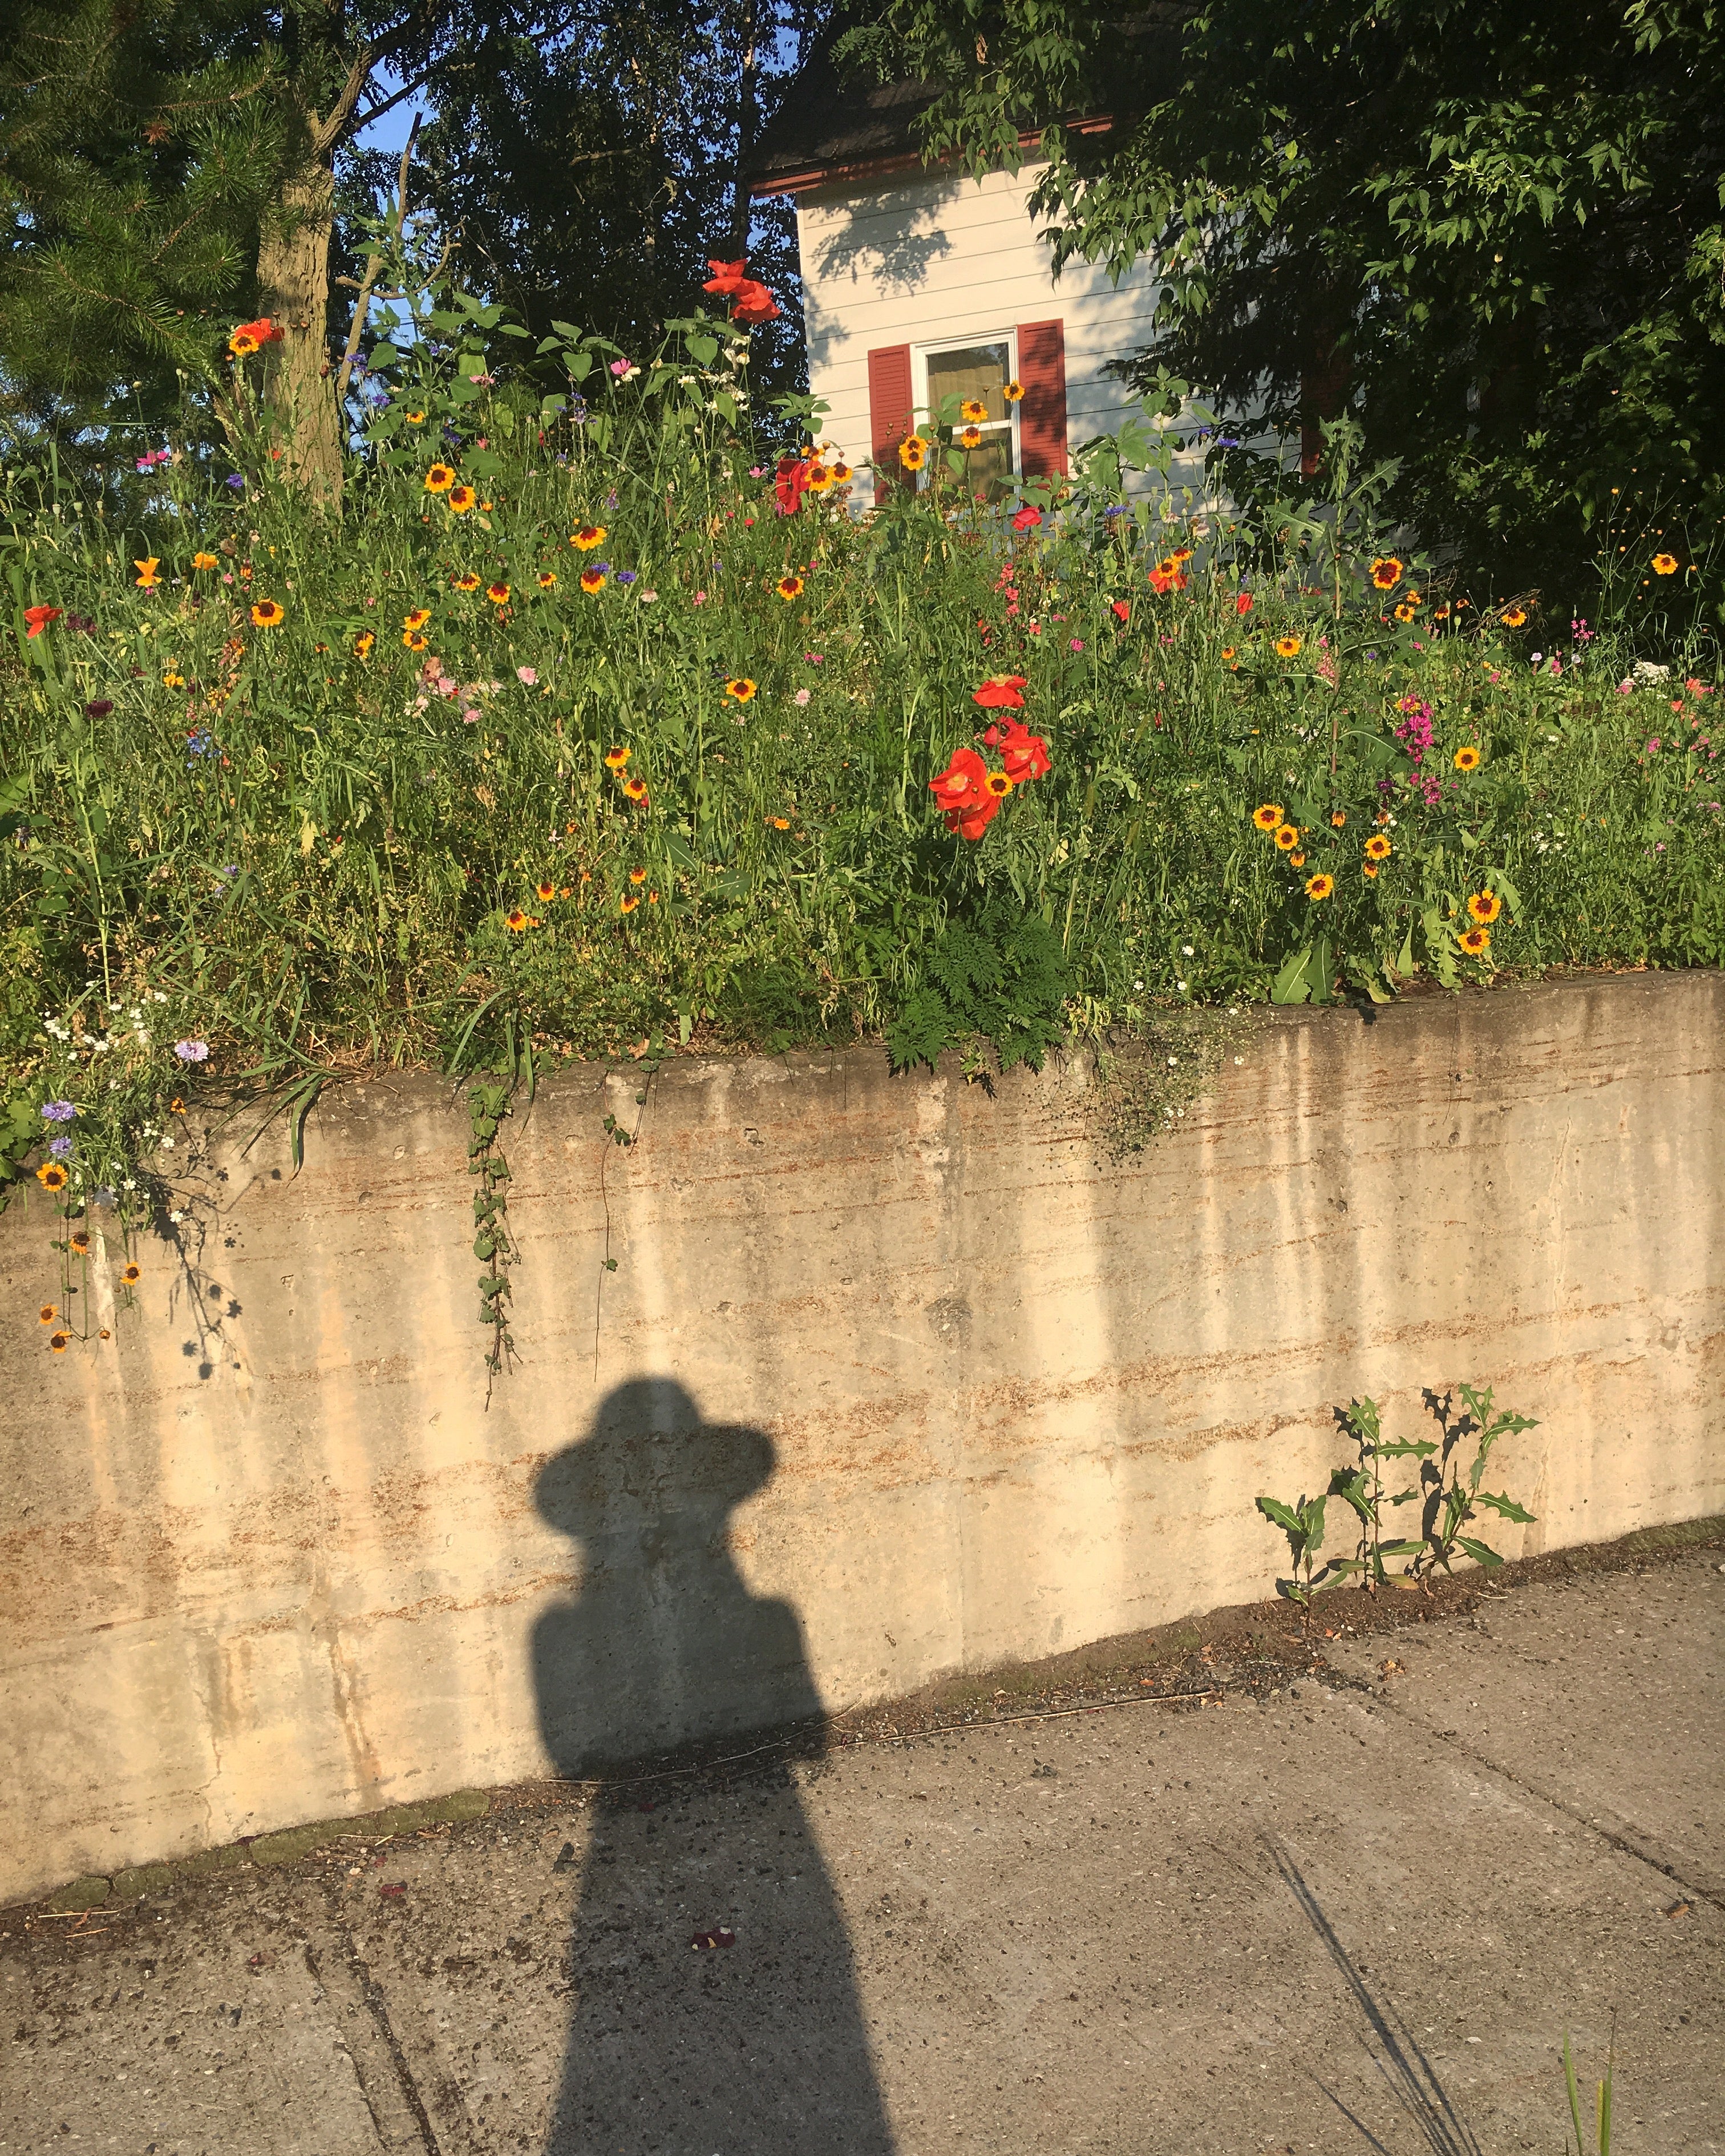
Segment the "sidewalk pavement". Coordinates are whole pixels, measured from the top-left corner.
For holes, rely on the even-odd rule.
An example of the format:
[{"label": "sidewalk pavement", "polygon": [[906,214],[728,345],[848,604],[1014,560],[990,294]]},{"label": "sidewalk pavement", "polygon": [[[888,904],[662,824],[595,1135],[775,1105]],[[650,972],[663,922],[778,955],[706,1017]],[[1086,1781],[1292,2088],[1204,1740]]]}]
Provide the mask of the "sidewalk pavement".
[{"label": "sidewalk pavement", "polygon": [[1568,2030],[1585,2080],[1602,2070],[1615,2015],[1617,2137],[1623,2156],[1725,2149],[1723,1566],[1716,1548],[1630,1569],[1479,1593],[1474,1615],[1325,1645],[1329,1666],[1255,1698],[1219,1663],[1218,1704],[1130,1703],[1043,1722],[983,1724],[898,1743],[804,1744],[789,1763],[609,1789],[588,1799],[510,1792],[481,1820],[331,1845],[292,1863],[165,1876],[137,1902],[77,1916],[0,1915],[7,2049],[0,2093],[3,2156],[86,2148],[144,2156],[834,2156],[834,2152],[1294,2152],[1556,2153],[1568,2128],[1559,2050]]}]

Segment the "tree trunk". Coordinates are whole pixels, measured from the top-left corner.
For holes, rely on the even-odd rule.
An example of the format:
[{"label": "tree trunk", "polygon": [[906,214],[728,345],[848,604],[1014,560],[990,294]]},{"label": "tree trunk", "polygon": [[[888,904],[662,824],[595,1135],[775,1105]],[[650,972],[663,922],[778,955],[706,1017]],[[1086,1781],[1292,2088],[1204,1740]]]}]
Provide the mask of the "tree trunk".
[{"label": "tree trunk", "polygon": [[265,399],[287,462],[289,476],[316,500],[339,506],[342,480],[341,443],[328,345],[329,267],[334,218],[333,175],[328,164],[314,157],[290,177],[259,244],[259,273],[264,311],[282,331],[281,342],[266,346]]}]

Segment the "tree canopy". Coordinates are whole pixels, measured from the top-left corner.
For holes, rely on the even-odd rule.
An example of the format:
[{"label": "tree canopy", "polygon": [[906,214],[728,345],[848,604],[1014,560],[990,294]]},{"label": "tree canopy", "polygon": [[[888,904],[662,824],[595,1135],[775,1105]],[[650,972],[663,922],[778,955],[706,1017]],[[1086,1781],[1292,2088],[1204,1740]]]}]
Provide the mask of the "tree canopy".
[{"label": "tree canopy", "polygon": [[819,0],[464,0],[454,6],[421,0],[141,0],[122,10],[103,0],[26,0],[0,61],[0,418],[67,437],[122,412],[157,422],[178,403],[183,378],[213,380],[233,322],[266,315],[279,332],[261,352],[268,403],[306,481],[326,494],[339,486],[341,424],[334,387],[355,301],[358,221],[374,213],[386,160],[362,147],[371,124],[410,100],[430,113],[413,192],[438,218],[459,275],[539,327],[559,316],[621,340],[640,340],[698,300],[708,254],[747,248],[789,303],[762,356],[768,380],[792,382],[801,364],[791,226],[781,211],[752,218],[742,169],[753,139],[827,6]]},{"label": "tree canopy", "polygon": [[[1512,9],[1439,0],[1307,0],[1283,9],[1247,0],[1094,8],[1080,0],[888,0],[877,24],[850,41],[886,73],[923,75],[938,93],[923,122],[927,147],[985,167],[1020,160],[1022,137],[1040,129],[1045,166],[1034,198],[1059,259],[1100,261],[1117,271],[1150,257],[1163,280],[1153,339],[1138,372],[1166,367],[1231,413],[1291,431],[1348,407],[1362,420],[1370,452],[1400,461],[1391,506],[1500,591],[1543,583],[1554,597],[1583,592],[1604,559],[1642,559],[1656,531],[1692,558],[1707,556],[1725,497],[1725,30],[1716,0],[1529,0]],[[1236,490],[1265,484],[1263,464],[1241,449],[1218,452]],[[1105,115],[1105,132],[1071,125]]]}]

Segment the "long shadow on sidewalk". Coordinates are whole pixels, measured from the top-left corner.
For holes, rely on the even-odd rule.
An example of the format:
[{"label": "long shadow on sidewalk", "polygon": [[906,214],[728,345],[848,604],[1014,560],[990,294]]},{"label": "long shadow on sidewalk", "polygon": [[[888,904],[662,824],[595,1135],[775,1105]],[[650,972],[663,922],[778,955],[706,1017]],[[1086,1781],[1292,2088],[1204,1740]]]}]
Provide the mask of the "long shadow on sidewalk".
[{"label": "long shadow on sidewalk", "polygon": [[[1272,1840],[1266,1842],[1282,1879],[1320,1938],[1364,2016],[1378,2047],[1360,2040],[1405,2117],[1411,2121],[1432,2156],[1483,2156],[1472,2130],[1460,2115],[1432,2064],[1394,2003],[1374,1994],[1337,1936],[1309,1884],[1285,1849]],[[1371,2148],[1389,2156],[1386,2145],[1327,2083],[1317,2083],[1324,2096],[1355,2128]]]},{"label": "long shadow on sidewalk", "polygon": [[[892,2146],[866,2041],[847,1928],[793,1779],[781,1773],[773,1785],[710,1789],[655,1809],[639,1783],[607,1786],[597,1806],[570,1951],[575,2010],[547,2156],[891,2156]],[[535,1491],[542,1516],[579,1543],[585,1563],[578,1598],[542,1618],[533,1637],[534,1671],[542,1734],[561,1775],[586,1779],[699,1737],[807,1723],[788,1756],[815,1761],[825,1752],[825,1729],[793,1608],[751,1594],[730,1556],[731,1514],[769,1481],[775,1455],[762,1431],[705,1424],[692,1399],[674,1381],[644,1378],[608,1395],[588,1437],[548,1463]]]}]

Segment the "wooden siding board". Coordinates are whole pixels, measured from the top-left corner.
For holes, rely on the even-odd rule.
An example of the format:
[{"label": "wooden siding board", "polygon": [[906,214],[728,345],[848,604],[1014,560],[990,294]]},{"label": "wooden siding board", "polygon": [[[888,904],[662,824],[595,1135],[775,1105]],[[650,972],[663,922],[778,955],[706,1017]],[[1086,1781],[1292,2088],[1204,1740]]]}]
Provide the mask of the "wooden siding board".
[{"label": "wooden siding board", "polygon": [[[1119,425],[1135,405],[1130,390],[1101,372],[1106,363],[1148,342],[1157,285],[1148,268],[1117,285],[1104,270],[1073,264],[1056,283],[1049,254],[1025,209],[1039,174],[1034,167],[1017,176],[993,173],[979,183],[947,174],[917,174],[862,191],[825,190],[798,199],[798,217],[808,321],[811,389],[829,406],[822,429],[850,463],[865,464],[871,439],[867,353],[904,343],[922,346],[1058,318],[1065,332],[1069,442],[1078,442]],[[868,506],[868,485],[858,484],[857,506]]]}]

